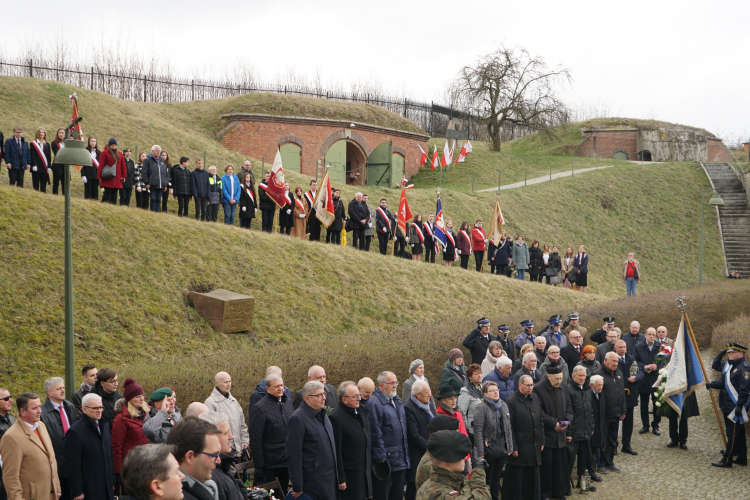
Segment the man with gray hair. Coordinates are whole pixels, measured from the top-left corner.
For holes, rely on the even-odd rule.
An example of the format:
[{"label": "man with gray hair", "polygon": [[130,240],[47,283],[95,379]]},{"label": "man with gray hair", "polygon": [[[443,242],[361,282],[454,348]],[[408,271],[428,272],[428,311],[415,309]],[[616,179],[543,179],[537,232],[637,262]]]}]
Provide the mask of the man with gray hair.
[{"label": "man with gray hair", "polygon": [[360,407],[361,395],[357,386],[353,381],[345,381],[339,387],[338,391],[339,403],[330,415],[336,446],[339,481],[339,488],[342,499],[363,499],[372,497],[371,466],[371,436],[367,410]]},{"label": "man with gray hair", "polygon": [[419,463],[427,448],[427,440],[429,436],[428,425],[435,416],[435,409],[430,400],[431,390],[427,382],[422,380],[415,380],[412,385],[410,397],[403,405],[405,411],[409,449],[411,464],[406,477],[407,488],[405,496],[407,500],[414,500],[417,491],[416,486],[416,474]]},{"label": "man with gray hair", "polygon": [[257,486],[271,482],[278,478],[280,483],[283,487],[285,493],[289,479],[287,466],[286,443],[288,422],[294,411],[291,400],[285,391],[284,382],[279,373],[269,373],[265,379],[266,395],[255,406],[249,423],[250,435],[250,447],[253,453],[255,469],[254,485]]},{"label": "man with gray hair", "polygon": [[374,473],[373,482],[373,500],[399,500],[403,498],[404,492],[403,486],[406,478],[406,472],[411,468],[405,411],[401,401],[397,394],[398,381],[396,375],[389,371],[384,371],[377,376],[378,387],[368,405],[370,426],[372,442],[372,460],[374,469],[379,472]]},{"label": "man with gray hair", "polygon": [[202,414],[199,418],[217,427],[221,433],[218,436],[221,447],[220,456],[221,463],[216,465],[216,467],[211,474],[211,478],[216,484],[218,488],[218,494],[219,500],[246,500],[246,494],[235,479],[235,470],[233,466],[235,460],[232,451],[231,441],[233,437],[230,427],[229,418],[225,413],[210,411]]},{"label": "man with gray hair", "polygon": [[245,449],[249,448],[249,434],[243,411],[239,403],[230,392],[232,385],[231,376],[225,372],[218,372],[215,377],[215,387],[210,396],[205,400],[204,404],[212,411],[223,411],[229,418],[230,426],[234,437],[232,441],[233,449],[239,454]]},{"label": "man with gray hair", "polygon": [[161,212],[162,197],[167,195],[166,193],[169,187],[170,177],[165,161],[161,157],[161,146],[155,145],[151,148],[151,152],[142,164],[141,178],[145,184],[146,189],[150,190],[151,204],[151,211],[157,212]]},{"label": "man with gray hair", "polygon": [[64,439],[65,471],[68,479],[71,495],[74,499],[91,499],[114,500],[114,468],[111,441],[111,435],[109,425],[100,423],[103,412],[102,398],[97,394],[89,393],[82,397],[82,408],[83,416],[71,426]]},{"label": "man with gray hair", "polygon": [[[251,395],[248,411],[248,422],[251,420],[253,407],[267,395],[266,386],[266,378],[262,379],[259,383]],[[276,374],[280,377],[283,377],[281,368],[272,365],[268,367],[265,372],[265,377],[267,377],[272,374]],[[284,392],[289,400],[290,402],[293,399],[291,390],[288,387],[284,386]]]},{"label": "man with gray hair", "polygon": [[[325,406],[326,406],[332,409],[336,407],[337,403],[336,391],[335,387],[327,383],[327,377],[325,369],[318,365],[312,365],[308,371],[308,381],[316,381],[321,382],[324,386],[324,391],[326,395],[325,402]],[[295,392],[293,399],[293,406],[295,410],[298,408],[303,400],[303,395],[302,390]]]},{"label": "man with gray hair", "polygon": [[633,321],[630,325],[630,331],[621,337],[626,342],[627,346],[627,353],[634,356],[636,347],[639,343],[646,342],[646,338],[640,331],[641,327],[639,321]]},{"label": "man with gray hair", "polygon": [[326,392],[324,384],[315,380],[306,382],[301,391],[302,401],[289,420],[286,447],[289,475],[292,486],[291,494],[296,499],[304,493],[313,500],[335,500],[339,498],[339,486],[341,482],[338,477],[338,466],[336,456],[336,448],[332,426],[325,409]]},{"label": "man with gray hair", "polygon": [[482,382],[493,382],[497,384],[501,400],[505,401],[515,390],[516,385],[511,372],[513,362],[506,356],[501,356],[497,361],[494,369],[483,378]]},{"label": "man with gray hair", "polygon": [[366,228],[371,227],[372,221],[366,203],[363,202],[363,196],[361,192],[357,192],[353,200],[349,202],[347,212],[349,219],[349,224],[353,232],[353,247],[362,250],[365,248],[365,241],[364,232]]},{"label": "man with gray hair", "polygon": [[619,356],[614,352],[608,352],[605,357],[603,365],[592,374],[599,375],[603,378],[603,387],[601,395],[605,402],[605,414],[601,417],[606,420],[606,439],[600,472],[603,468],[615,472],[620,472],[619,468],[614,465],[613,461],[616,447],[620,421],[625,419],[627,411],[625,390],[622,375],[618,370]]},{"label": "man with gray hair", "polygon": [[528,352],[523,356],[522,367],[514,375],[514,391],[518,391],[519,381],[521,376],[526,375],[530,376],[535,384],[543,379],[541,373],[537,368],[537,355],[533,352]]},{"label": "man with gray hair", "polygon": [[[592,375],[589,380],[594,424],[594,429],[590,439],[591,460],[589,469],[592,480],[598,482],[602,481],[601,477],[596,474],[599,468],[598,460],[599,452],[605,446],[607,427],[605,411],[605,401],[601,394],[604,384],[602,375]],[[606,469],[601,468],[606,474]]]},{"label": "man with gray hair", "polygon": [[66,500],[73,498],[70,493],[67,474],[65,466],[64,439],[67,432],[77,419],[74,405],[65,400],[65,384],[63,379],[59,377],[53,377],[46,380],[43,387],[48,397],[42,406],[41,420],[45,424],[54,448],[62,494],[61,499]]}]

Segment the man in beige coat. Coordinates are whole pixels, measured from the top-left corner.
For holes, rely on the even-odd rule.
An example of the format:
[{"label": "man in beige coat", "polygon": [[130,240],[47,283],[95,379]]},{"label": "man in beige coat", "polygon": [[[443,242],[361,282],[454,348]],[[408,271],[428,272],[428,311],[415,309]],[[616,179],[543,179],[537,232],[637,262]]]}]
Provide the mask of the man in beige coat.
[{"label": "man in beige coat", "polygon": [[24,393],[18,397],[16,401],[19,412],[19,418],[0,439],[0,453],[3,463],[3,481],[9,500],[56,500],[62,495],[57,472],[57,466],[53,446],[45,425],[41,421],[42,405],[39,395],[31,393]]},{"label": "man in beige coat", "polygon": [[245,449],[249,448],[249,434],[243,410],[239,403],[230,392],[232,385],[231,376],[225,372],[218,372],[215,377],[215,387],[210,396],[205,400],[204,404],[212,411],[223,412],[229,417],[230,430],[234,437],[231,443],[238,455]]}]

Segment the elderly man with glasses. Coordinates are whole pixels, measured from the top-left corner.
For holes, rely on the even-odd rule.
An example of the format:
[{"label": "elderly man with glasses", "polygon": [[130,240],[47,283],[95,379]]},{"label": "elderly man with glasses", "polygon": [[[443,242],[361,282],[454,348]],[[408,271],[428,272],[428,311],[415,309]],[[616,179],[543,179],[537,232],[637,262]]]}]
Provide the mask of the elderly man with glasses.
[{"label": "elderly man with glasses", "polygon": [[337,394],[340,404],[329,414],[335,438],[338,469],[340,499],[363,500],[372,496],[371,468],[371,442],[370,425],[368,419],[368,410],[360,406],[361,398],[360,390],[353,381],[346,381],[339,385]]},{"label": "elderly man with glasses", "polygon": [[114,496],[113,486],[114,482],[113,456],[111,446],[111,438],[109,425],[100,423],[104,408],[101,397],[95,394],[89,393],[82,398],[82,418],[73,424],[65,435],[64,444],[65,468],[72,497],[76,500],[87,499],[106,499],[113,500]]}]

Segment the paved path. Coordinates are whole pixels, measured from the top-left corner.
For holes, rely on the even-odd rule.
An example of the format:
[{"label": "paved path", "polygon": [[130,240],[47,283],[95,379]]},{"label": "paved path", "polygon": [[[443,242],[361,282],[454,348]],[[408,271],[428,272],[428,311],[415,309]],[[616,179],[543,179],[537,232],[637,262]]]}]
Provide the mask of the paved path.
[{"label": "paved path", "polygon": [[[731,470],[712,467],[710,463],[720,458],[719,450],[723,447],[710,397],[707,390],[700,388],[697,393],[701,416],[689,419],[688,450],[665,447],[669,441],[669,420],[662,420],[660,426],[661,436],[655,436],[650,433],[641,435],[637,432],[641,428],[639,408],[635,407],[635,421],[632,446],[638,453],[637,457],[619,453],[615,458],[615,464],[621,469],[621,473],[609,473],[603,476],[604,482],[595,484],[599,490],[587,496],[593,499],[631,500],[651,498],[712,500],[717,499],[750,499],[750,467],[734,466]],[[702,352],[704,363],[710,364],[712,358],[708,352]],[[709,378],[717,375],[708,367]],[[573,494],[581,498],[574,489]],[[718,391],[714,391],[717,398],[718,404]]]},{"label": "paved path", "polygon": [[[607,165],[609,166],[604,166],[585,168],[568,171],[554,173],[550,176],[548,175],[525,180],[525,181],[500,186],[500,190],[514,189],[528,185],[538,184],[559,178],[562,178],[587,172],[598,170],[611,168],[615,165]],[[493,192],[498,191],[497,187],[487,189],[477,190],[477,192]],[[632,163],[640,165],[647,164],[652,164],[657,162],[638,162],[632,161]]]}]

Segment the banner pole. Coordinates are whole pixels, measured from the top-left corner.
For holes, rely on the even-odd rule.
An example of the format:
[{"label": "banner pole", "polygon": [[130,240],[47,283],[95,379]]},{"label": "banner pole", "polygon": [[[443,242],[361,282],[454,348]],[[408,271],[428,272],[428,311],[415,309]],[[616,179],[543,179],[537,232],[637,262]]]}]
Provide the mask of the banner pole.
[{"label": "banner pole", "polygon": [[[704,377],[705,382],[708,383],[709,380],[707,372],[703,363],[702,357],[688,318],[687,313],[683,312],[683,315],[690,339],[694,347],[699,360]],[[709,392],[716,416],[725,450],[727,446],[727,441],[725,433],[722,426],[722,421],[720,417],[714,394],[710,389]]]}]

